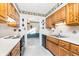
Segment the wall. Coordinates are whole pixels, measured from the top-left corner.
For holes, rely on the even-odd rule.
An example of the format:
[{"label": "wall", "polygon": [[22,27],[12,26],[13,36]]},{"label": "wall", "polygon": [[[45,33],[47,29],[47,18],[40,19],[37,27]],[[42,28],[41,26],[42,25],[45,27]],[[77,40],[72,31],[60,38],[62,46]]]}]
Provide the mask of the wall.
[{"label": "wall", "polygon": [[0,38],[6,36],[10,35],[14,35],[16,33],[12,30],[15,28],[10,27],[5,24],[0,23]]},{"label": "wall", "polygon": [[[68,26],[64,23],[58,23],[60,24],[56,24],[56,28],[55,29],[53,28],[51,29],[55,31],[53,32],[52,30],[52,34],[58,34],[59,33],[64,36],[72,36],[78,33],[79,33],[79,26]],[[59,32],[62,31],[61,33]]]},{"label": "wall", "polygon": [[39,24],[40,26],[39,25],[40,30],[39,28],[40,32],[39,30],[40,35],[39,40],[40,38],[40,45],[42,45],[42,34],[40,33],[41,31],[41,26],[42,28],[41,21],[42,20],[46,18],[44,17],[36,16],[24,14],[20,14],[20,28],[23,30],[22,26],[21,25],[22,21],[21,20],[23,18],[25,18],[25,27],[27,29],[23,32],[26,33],[26,46],[27,44],[27,31],[28,33],[27,26],[27,20],[38,22],[41,24]]},{"label": "wall", "polygon": [[[39,28],[40,24],[39,24],[41,20],[45,18],[46,17],[35,16],[33,15],[21,14],[23,16],[24,15],[26,22],[25,20],[25,25],[28,26],[30,25],[26,25],[28,24],[26,23],[31,21],[31,24],[35,27],[37,27],[37,32],[40,30],[38,30],[40,27]],[[27,30],[25,31],[28,31],[29,27],[25,29]],[[36,22],[36,23],[35,24],[35,22]],[[37,23],[38,23],[38,24],[37,25]]]},{"label": "wall", "polygon": [[39,33],[39,23],[37,22],[29,22],[31,23],[27,24],[27,30],[28,30],[32,29],[29,27],[32,26],[32,28],[36,28],[36,32]]}]

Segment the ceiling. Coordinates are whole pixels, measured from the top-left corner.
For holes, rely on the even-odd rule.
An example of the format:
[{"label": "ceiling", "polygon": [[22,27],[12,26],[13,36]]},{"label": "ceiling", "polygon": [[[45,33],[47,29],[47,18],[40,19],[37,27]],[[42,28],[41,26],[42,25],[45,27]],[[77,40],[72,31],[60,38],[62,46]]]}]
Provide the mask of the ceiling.
[{"label": "ceiling", "polygon": [[45,17],[52,9],[53,8],[58,4],[56,3],[16,3],[16,5],[20,12],[23,13],[32,15],[43,16]]}]

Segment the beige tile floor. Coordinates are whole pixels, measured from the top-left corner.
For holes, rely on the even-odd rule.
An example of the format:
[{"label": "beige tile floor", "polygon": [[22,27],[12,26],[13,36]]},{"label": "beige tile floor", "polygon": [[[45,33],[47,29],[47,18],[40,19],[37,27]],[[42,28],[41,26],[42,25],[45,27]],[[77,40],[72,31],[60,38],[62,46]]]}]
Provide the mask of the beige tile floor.
[{"label": "beige tile floor", "polygon": [[23,55],[24,56],[53,56],[50,52],[43,47],[39,45],[39,38],[31,38],[27,40],[27,45],[24,46],[26,47]]}]

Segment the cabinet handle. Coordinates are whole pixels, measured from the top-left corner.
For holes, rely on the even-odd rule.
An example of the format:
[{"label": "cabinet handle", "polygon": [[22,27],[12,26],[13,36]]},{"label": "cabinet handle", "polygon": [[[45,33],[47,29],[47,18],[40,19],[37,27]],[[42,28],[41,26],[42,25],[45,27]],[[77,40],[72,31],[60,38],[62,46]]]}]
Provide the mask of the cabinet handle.
[{"label": "cabinet handle", "polygon": [[77,17],[75,20],[77,21]]}]

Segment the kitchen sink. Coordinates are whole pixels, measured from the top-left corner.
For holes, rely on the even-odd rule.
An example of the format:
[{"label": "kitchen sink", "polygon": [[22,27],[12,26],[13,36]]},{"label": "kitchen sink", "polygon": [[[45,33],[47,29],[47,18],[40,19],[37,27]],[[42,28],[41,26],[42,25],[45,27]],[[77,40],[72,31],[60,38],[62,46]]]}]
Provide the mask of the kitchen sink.
[{"label": "kitchen sink", "polygon": [[15,36],[17,37],[12,37],[12,39],[16,39],[21,37],[19,36]]},{"label": "kitchen sink", "polygon": [[13,37],[14,36],[9,36],[7,37],[3,38],[5,39],[9,39]]},{"label": "kitchen sink", "polygon": [[67,36],[57,35],[51,35],[59,38],[69,38]]}]

